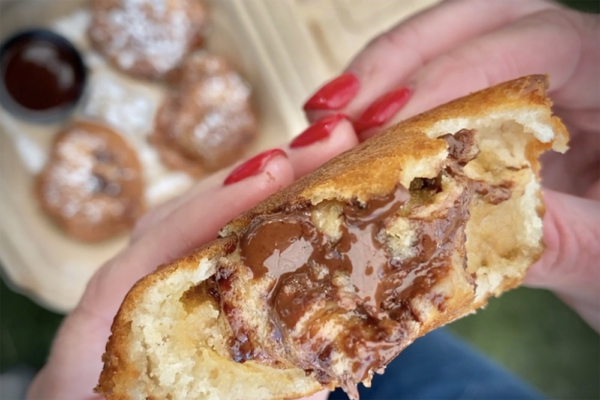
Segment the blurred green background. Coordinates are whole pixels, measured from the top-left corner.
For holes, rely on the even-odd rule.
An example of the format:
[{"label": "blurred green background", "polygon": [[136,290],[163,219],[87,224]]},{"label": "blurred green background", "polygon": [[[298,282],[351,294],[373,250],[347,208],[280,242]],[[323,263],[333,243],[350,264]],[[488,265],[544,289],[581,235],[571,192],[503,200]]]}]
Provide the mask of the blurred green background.
[{"label": "blurred green background", "polygon": [[[586,12],[600,13],[600,1],[596,0],[559,0],[559,2],[564,4],[575,9]],[[528,1],[524,0],[522,1]]]},{"label": "blurred green background", "polygon": [[[552,294],[545,291],[520,288],[506,294],[499,299],[493,299],[485,310],[451,324],[450,329],[470,342],[476,347],[539,388],[550,397],[560,399],[600,399],[600,337],[592,330],[574,313]],[[37,369],[43,365],[53,337],[63,317],[40,307],[27,298],[12,291],[0,279],[0,372],[19,365],[27,365]],[[600,13],[600,1],[595,0],[561,1],[574,8],[588,12]]]}]

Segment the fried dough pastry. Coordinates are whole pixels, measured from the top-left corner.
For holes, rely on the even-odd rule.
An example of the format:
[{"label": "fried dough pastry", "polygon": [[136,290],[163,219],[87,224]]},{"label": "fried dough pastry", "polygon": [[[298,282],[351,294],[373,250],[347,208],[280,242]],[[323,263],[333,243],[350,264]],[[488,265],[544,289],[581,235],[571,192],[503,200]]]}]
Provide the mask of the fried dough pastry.
[{"label": "fried dough pastry", "polygon": [[528,267],[541,256],[543,203],[540,193],[538,156],[546,150],[566,151],[568,134],[560,119],[553,117],[546,91],[549,82],[545,76],[530,76],[495,86],[449,103],[398,124],[335,159],[228,223],[214,242],[140,280],[128,294],[113,324],[97,391],[111,399],[292,399],[340,386],[356,400],[358,382],[368,386],[374,373],[383,373],[387,364],[415,339],[440,326],[471,313],[486,304],[488,299],[520,284]]},{"label": "fried dough pastry", "polygon": [[257,119],[252,109],[250,98],[251,91],[249,85],[229,64],[223,57],[204,52],[198,52],[188,57],[182,65],[169,77],[174,87],[158,110],[153,134],[149,138],[150,143],[157,149],[164,164],[170,168],[184,171],[196,178],[225,167],[239,160],[258,134]]},{"label": "fried dough pastry", "polygon": [[117,68],[133,77],[157,80],[162,78],[178,66],[188,54],[202,45],[208,24],[208,10],[200,0],[90,0],[92,16],[88,32],[89,37],[96,49],[100,52]]},{"label": "fried dough pastry", "polygon": [[48,162],[36,179],[35,192],[41,208],[63,231],[72,237],[87,242],[100,242],[126,232],[131,229],[139,217],[145,212],[144,183],[140,163],[136,152],[120,134],[102,125],[83,121],[77,121],[59,132],[55,137],[51,148]]}]

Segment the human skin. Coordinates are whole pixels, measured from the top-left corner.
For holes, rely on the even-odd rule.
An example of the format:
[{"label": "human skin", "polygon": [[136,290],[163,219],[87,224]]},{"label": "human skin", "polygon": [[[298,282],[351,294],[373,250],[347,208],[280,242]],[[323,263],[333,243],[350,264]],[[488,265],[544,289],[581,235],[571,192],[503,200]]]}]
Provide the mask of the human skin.
[{"label": "human skin", "polygon": [[[526,278],[526,285],[552,290],[571,306],[596,330],[600,330],[600,107],[600,17],[568,11],[555,4],[541,0],[448,0],[405,21],[372,41],[345,69],[359,79],[360,89],[344,108],[333,110],[308,110],[307,117],[312,123],[334,113],[343,113],[356,121],[373,102],[394,88],[407,87],[412,94],[404,106],[383,124],[358,133],[363,141],[387,126],[452,99],[503,81],[530,74],[549,73],[552,81],[550,92],[557,113],[567,125],[571,134],[570,150],[566,155],[550,154],[543,161],[544,200],[547,210],[544,219],[544,238],[547,248],[541,260],[530,268]],[[91,280],[80,303],[65,320],[56,338],[47,364],[38,375],[29,392],[28,399],[99,399],[93,393],[102,365],[100,358],[109,335],[112,319],[129,288],[158,265],[175,259],[187,251],[211,240],[226,222],[264,198],[357,143],[357,136],[348,121],[341,121],[327,138],[306,147],[285,150],[289,157],[275,157],[266,164],[262,172],[232,185],[221,185],[229,171],[224,171],[205,180],[187,194],[160,207],[142,219],[133,234],[131,244],[112,260],[105,264]],[[328,392],[319,392],[310,399],[325,400]]]}]

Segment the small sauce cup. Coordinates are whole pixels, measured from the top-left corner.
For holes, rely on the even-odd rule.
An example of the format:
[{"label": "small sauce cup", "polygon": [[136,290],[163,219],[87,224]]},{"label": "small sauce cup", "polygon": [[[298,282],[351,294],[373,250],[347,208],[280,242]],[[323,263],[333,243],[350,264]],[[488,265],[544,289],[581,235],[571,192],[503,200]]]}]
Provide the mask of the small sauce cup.
[{"label": "small sauce cup", "polygon": [[81,55],[74,45],[65,38],[51,31],[43,29],[32,29],[19,32],[8,38],[0,47],[0,105],[15,116],[26,121],[41,124],[59,122],[69,117],[83,95],[87,78],[87,71]]}]

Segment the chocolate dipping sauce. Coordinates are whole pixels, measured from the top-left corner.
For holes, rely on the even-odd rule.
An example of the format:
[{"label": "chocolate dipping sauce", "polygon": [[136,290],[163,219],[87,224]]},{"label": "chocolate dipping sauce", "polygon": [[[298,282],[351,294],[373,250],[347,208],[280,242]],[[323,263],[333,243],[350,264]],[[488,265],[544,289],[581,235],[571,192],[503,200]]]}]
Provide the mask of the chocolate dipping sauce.
[{"label": "chocolate dipping sauce", "polygon": [[15,35],[2,46],[0,57],[0,62],[2,77],[1,97],[3,106],[16,115],[29,120],[48,119],[57,120],[74,107],[82,93],[85,80],[85,68],[78,52],[67,40],[49,31],[41,30],[32,30]]}]

